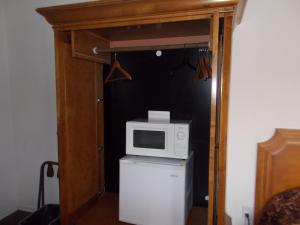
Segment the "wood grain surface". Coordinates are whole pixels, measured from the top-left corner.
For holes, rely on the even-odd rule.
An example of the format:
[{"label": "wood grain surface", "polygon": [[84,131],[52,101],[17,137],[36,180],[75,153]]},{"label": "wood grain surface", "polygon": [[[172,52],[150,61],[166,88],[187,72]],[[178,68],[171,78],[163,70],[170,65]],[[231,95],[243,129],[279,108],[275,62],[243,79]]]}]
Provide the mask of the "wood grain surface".
[{"label": "wood grain surface", "polygon": [[[106,193],[101,197],[100,197],[94,206],[90,208],[80,217],[75,221],[75,225],[131,225],[131,224],[118,221],[118,195],[114,193]],[[188,221],[188,225],[207,225],[207,208],[193,207],[191,211]]]},{"label": "wood grain surface", "polygon": [[217,100],[218,78],[218,68],[219,46],[219,13],[215,13],[211,19],[212,29],[212,45],[211,45],[213,57],[212,62],[212,76],[211,99],[211,105],[210,128],[210,139],[209,162],[209,191],[208,196],[209,194],[208,211],[208,225],[214,225],[215,205],[215,185],[217,181],[216,178],[216,172],[215,168],[216,164],[215,154],[216,140],[216,135],[217,113]]},{"label": "wood grain surface", "polygon": [[273,196],[284,191],[297,187],[300,187],[300,138],[300,130],[284,129],[276,129],[274,136],[268,141],[258,144],[257,168],[256,179],[255,215],[255,224],[258,224],[262,210],[267,201]]},{"label": "wood grain surface", "polygon": [[114,27],[132,25],[152,24],[154,23],[171,22],[193,20],[208,18],[215,12],[234,12],[235,8],[240,0],[188,0],[184,1],[180,0],[129,0],[125,1],[119,0],[101,0],[103,1],[98,1],[68,5],[42,8],[37,9],[37,12],[43,15],[47,20],[51,24],[57,29],[63,30],[86,29],[105,27]]},{"label": "wood grain surface", "polygon": [[63,224],[68,224],[68,217],[85,203],[99,193],[99,165],[97,144],[97,105],[98,87],[96,85],[99,69],[97,64],[92,62],[75,58],[72,57],[71,45],[62,32],[57,32],[56,35],[57,84],[57,96],[58,130],[60,177],[60,190],[61,216]]},{"label": "wood grain surface", "polygon": [[110,46],[109,40],[106,39],[92,32],[88,31],[73,31],[71,32],[72,44],[72,56],[78,58],[100,63],[110,64],[111,60],[111,55],[108,53],[102,53],[100,52],[96,54],[93,52],[93,48],[109,48]]},{"label": "wood grain surface", "polygon": [[232,39],[233,25],[233,17],[230,15],[224,17],[224,30],[223,47],[222,51],[223,55],[222,60],[222,67],[220,79],[220,97],[219,95],[220,103],[220,114],[219,135],[218,168],[218,187],[217,192],[218,200],[217,209],[218,218],[217,224],[224,224],[226,218],[225,213],[225,209],[226,177],[227,141],[228,115],[229,100],[230,82],[231,58]]}]

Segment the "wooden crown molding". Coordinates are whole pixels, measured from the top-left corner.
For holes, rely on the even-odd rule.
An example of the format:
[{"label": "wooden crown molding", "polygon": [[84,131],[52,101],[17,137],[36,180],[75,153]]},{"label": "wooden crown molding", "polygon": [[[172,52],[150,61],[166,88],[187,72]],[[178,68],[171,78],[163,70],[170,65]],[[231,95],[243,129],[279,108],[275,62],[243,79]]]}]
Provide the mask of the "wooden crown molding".
[{"label": "wooden crown molding", "polygon": [[171,22],[187,20],[200,19],[204,18],[215,12],[235,12],[236,6],[239,4],[240,0],[166,0],[98,0],[98,1],[65,5],[42,8],[38,8],[37,12],[45,17],[48,22],[55,28],[59,30],[86,29],[106,27],[121,26],[140,24],[146,24],[162,22]]}]

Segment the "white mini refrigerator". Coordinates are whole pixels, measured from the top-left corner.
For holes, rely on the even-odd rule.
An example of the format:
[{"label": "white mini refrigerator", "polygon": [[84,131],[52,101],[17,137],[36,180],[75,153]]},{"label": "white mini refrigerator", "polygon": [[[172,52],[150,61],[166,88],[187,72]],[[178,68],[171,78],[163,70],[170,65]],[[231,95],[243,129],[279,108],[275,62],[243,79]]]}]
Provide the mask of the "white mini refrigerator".
[{"label": "white mini refrigerator", "polygon": [[187,160],[163,158],[136,156],[126,156],[120,160],[120,184],[119,207],[119,221],[140,225],[186,225],[190,210],[192,206],[193,198],[193,153]]}]

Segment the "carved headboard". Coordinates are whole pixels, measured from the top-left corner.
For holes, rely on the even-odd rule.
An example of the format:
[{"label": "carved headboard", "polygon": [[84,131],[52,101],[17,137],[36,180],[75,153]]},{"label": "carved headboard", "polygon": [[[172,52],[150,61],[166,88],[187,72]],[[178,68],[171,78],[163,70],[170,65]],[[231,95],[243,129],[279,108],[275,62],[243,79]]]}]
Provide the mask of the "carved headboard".
[{"label": "carved headboard", "polygon": [[263,208],[270,198],[275,195],[282,192],[296,187],[300,187],[300,130],[282,129],[277,129],[273,137],[268,141],[258,144],[257,168],[256,181],[255,213],[254,217],[255,223],[257,225]]}]

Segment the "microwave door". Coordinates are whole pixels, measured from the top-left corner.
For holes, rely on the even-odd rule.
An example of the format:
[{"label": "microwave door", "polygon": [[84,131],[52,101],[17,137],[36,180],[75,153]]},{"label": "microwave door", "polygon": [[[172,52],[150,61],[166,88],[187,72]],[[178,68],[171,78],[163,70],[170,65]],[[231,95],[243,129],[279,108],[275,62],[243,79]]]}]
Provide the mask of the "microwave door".
[{"label": "microwave door", "polygon": [[142,123],[131,121],[133,122],[127,122],[126,129],[126,154],[131,155],[149,156],[160,157],[172,157],[173,141],[174,131],[174,127],[169,124]]},{"label": "microwave door", "polygon": [[133,133],[133,147],[135,148],[150,149],[165,150],[166,148],[166,135],[165,131],[145,130],[134,130]]}]

